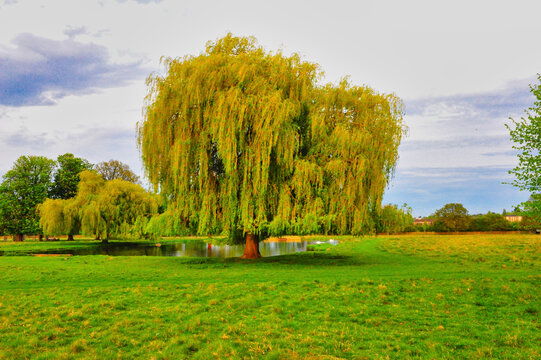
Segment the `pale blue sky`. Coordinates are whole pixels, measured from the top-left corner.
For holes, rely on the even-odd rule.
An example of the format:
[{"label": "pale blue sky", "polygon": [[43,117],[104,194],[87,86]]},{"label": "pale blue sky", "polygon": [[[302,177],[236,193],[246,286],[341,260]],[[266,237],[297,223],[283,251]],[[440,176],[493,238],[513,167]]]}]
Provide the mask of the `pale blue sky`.
[{"label": "pale blue sky", "polygon": [[448,202],[462,202],[472,213],[507,210],[529,197],[502,182],[511,179],[507,173],[517,162],[504,125],[510,117],[518,118],[533,101],[528,88],[541,70],[541,47],[537,46],[541,25],[538,19],[541,9],[540,1],[331,1],[272,1],[74,0],[0,0],[0,174],[5,173],[19,155],[44,155],[53,158],[66,152],[72,152],[95,163],[113,158],[127,163],[141,175],[141,165],[135,142],[135,124],[141,119],[146,77],[152,72],[160,71],[160,56],[178,57],[201,52],[206,42],[232,32],[237,35],[254,35],[267,50],[284,49],[285,53],[298,52],[307,60],[318,62],[326,73],[326,80],[334,82],[347,74],[355,84],[370,86],[381,92],[393,92],[404,100],[409,136],[403,141],[396,175],[385,196],[385,201],[413,206],[414,215],[427,215]]}]

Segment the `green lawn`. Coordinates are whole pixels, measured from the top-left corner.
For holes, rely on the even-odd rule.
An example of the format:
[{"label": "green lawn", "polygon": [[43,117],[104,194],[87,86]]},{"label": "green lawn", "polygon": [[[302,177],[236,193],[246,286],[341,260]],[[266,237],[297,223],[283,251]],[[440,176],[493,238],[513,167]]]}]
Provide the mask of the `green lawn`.
[{"label": "green lawn", "polygon": [[[314,251],[258,260],[152,257],[119,257],[95,256],[40,258],[28,256],[0,256],[0,359],[115,358],[171,359],[194,358],[253,358],[346,359],[461,358],[537,359],[541,357],[541,325],[539,321],[541,306],[541,235],[485,235],[481,236],[391,236],[344,241],[335,247],[313,247]],[[19,245],[0,243],[0,250]]]}]

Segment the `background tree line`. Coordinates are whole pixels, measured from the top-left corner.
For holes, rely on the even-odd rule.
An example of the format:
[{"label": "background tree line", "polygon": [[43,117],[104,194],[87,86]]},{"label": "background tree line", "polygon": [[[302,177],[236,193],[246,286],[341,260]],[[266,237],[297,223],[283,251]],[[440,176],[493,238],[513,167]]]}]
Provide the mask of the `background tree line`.
[{"label": "background tree line", "polygon": [[[433,220],[432,224],[419,224],[415,226],[413,231],[455,232],[480,231],[535,231],[541,228],[541,222],[535,217],[530,216],[530,214],[522,209],[523,204],[516,207],[512,213],[508,213],[504,210],[501,214],[490,212],[483,214],[470,215],[467,210],[462,204],[456,203],[449,203],[444,206],[428,217],[428,219]],[[522,221],[509,221],[506,217],[506,215],[522,216]]]},{"label": "background tree line", "polygon": [[[197,234],[199,219],[195,215],[188,221],[170,208],[166,208],[164,199],[148,192],[139,185],[139,179],[124,163],[114,160],[93,165],[86,160],[67,153],[58,157],[56,161],[41,156],[22,156],[16,160],[11,170],[6,173],[0,186],[0,235],[13,235],[17,241],[22,241],[23,235],[54,236],[66,235],[70,241],[77,234],[89,235],[105,241],[111,238],[144,238],[166,236],[184,236]],[[529,231],[541,228],[541,221],[534,215],[539,203],[538,195],[533,195],[528,201],[516,207],[513,214],[523,215],[523,222],[509,222],[503,214],[491,213],[471,216],[462,204],[455,203],[447,204],[429,217],[435,221],[430,225],[414,225],[412,209],[405,204],[401,207],[391,204],[383,206],[381,210],[371,214],[376,233],[398,233],[418,231],[452,232],[457,231],[507,231],[516,230]],[[265,233],[270,236],[280,236],[288,234],[308,235],[317,234],[339,234],[332,214],[327,214],[320,208],[298,217],[292,222],[278,217],[269,223],[262,224]],[[223,228],[210,229],[210,234],[223,234]]]},{"label": "background tree line", "polygon": [[[181,236],[197,234],[199,220],[195,215],[189,222],[170,209],[165,209],[163,199],[144,190],[139,184],[139,178],[124,164],[116,160],[112,160],[94,165],[85,159],[66,153],[54,160],[39,156],[22,156],[17,159],[10,170],[4,175],[0,188],[0,235],[13,235],[16,241],[22,241],[24,235],[53,236],[65,235],[69,240],[73,240],[73,236],[80,234],[93,236],[104,241],[110,238],[144,238],[162,236]],[[274,236],[289,234],[309,235],[314,234],[335,234],[339,232],[334,221],[334,215],[325,214],[320,208],[290,222],[277,217],[274,221],[262,225],[266,234]],[[377,232],[393,233],[411,230],[413,221],[411,210],[405,204],[402,208],[392,205],[385,205],[380,212],[372,213],[373,223]],[[221,234],[224,230],[218,227],[208,232],[214,234]]]},{"label": "background tree line", "polygon": [[[67,220],[72,212],[66,211],[61,214],[51,215],[54,209],[58,209],[60,204],[77,196],[81,179],[89,180],[91,176],[81,177],[83,172],[92,172],[101,179],[122,181],[133,185],[139,181],[137,176],[130,170],[128,166],[118,161],[114,160],[93,165],[85,159],[77,157],[70,153],[61,155],[55,160],[40,156],[22,156],[17,159],[10,170],[3,176],[0,186],[0,234],[7,235],[13,235],[16,241],[22,241],[25,235],[61,235],[68,235],[70,239],[78,232],[81,225],[86,224],[79,219]],[[43,214],[48,214],[51,221],[40,224],[40,207]],[[48,206],[41,205],[48,200]],[[56,222],[54,226],[50,225],[52,220]],[[129,186],[122,183],[124,187]]]}]

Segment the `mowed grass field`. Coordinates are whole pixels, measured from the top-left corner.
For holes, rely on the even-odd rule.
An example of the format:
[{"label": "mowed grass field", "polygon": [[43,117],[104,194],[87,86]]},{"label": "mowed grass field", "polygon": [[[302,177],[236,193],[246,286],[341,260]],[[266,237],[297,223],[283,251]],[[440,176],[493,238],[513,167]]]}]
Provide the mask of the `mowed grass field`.
[{"label": "mowed grass field", "polygon": [[[68,257],[0,256],[0,359],[109,359],[258,358],[281,359],[403,359],[413,358],[442,359],[541,359],[541,235],[508,235],[473,235],[387,236],[352,239],[345,238],[337,247],[315,246],[314,251],[257,260],[155,257],[72,256]],[[0,249],[11,251],[18,246],[33,247],[29,244],[0,243]],[[62,242],[53,246],[73,245]]]}]

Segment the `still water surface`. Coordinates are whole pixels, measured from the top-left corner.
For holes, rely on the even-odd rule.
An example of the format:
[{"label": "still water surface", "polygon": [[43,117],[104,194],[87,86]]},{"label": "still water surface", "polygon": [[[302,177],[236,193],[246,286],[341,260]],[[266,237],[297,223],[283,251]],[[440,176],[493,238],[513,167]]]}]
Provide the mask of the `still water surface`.
[{"label": "still water surface", "polygon": [[[88,248],[41,251],[39,253],[71,254],[74,255],[98,255],[121,256],[165,256],[188,257],[218,257],[222,258],[235,257],[241,257],[244,251],[244,245],[214,245],[200,241],[191,240],[184,242],[162,244],[161,246],[132,244],[128,245],[118,245],[114,244],[104,245],[100,245]],[[300,242],[260,242],[259,247],[262,257],[282,255],[306,251],[309,244],[324,243],[335,245],[339,242],[336,240],[328,240],[330,241]]]}]

